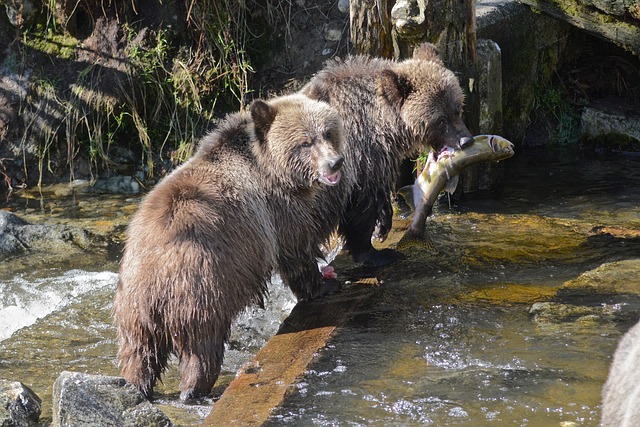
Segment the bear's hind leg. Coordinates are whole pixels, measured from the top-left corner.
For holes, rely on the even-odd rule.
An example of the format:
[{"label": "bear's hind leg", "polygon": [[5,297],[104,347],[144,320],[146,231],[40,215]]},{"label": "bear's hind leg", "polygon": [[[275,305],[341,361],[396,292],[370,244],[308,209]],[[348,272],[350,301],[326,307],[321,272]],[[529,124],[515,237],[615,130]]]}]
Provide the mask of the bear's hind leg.
[{"label": "bear's hind leg", "polygon": [[125,344],[121,343],[118,355],[121,370],[121,374],[124,379],[135,386],[150,400],[153,394],[153,388],[167,366],[169,350],[164,348],[158,349],[148,343],[139,347],[132,347]]},{"label": "bear's hind leg", "polygon": [[183,402],[209,395],[220,373],[223,360],[225,339],[218,343],[214,343],[199,345],[197,350],[193,352],[186,352],[180,355],[180,363],[181,379],[179,387],[181,391],[180,398]]}]

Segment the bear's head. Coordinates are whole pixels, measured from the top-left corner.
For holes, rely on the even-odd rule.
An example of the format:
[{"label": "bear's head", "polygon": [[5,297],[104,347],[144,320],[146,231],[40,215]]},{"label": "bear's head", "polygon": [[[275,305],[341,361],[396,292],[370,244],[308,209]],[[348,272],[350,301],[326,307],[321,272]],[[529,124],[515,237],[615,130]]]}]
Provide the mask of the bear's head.
[{"label": "bear's head", "polygon": [[449,148],[459,148],[472,142],[473,139],[462,118],[464,103],[464,94],[454,73],[445,67],[435,46],[426,43],[415,49],[413,58],[399,63],[382,71],[378,84],[378,94],[400,118],[411,133],[413,148],[417,150],[429,145],[437,154]]},{"label": "bear's head", "polygon": [[337,111],[325,102],[316,101],[300,94],[295,94],[271,99],[270,101],[257,100],[252,103],[250,108],[256,139],[254,146],[254,153],[265,171],[280,181],[282,185],[299,188],[309,188],[319,183],[331,186],[339,184],[341,174],[340,170],[344,162],[343,152],[344,148],[344,133],[342,120]]}]

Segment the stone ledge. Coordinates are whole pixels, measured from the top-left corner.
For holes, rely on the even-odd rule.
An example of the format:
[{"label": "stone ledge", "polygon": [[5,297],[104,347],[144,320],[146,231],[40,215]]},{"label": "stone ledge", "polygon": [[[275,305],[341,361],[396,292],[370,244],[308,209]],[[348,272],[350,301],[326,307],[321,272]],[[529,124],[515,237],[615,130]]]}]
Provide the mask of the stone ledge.
[{"label": "stone ledge", "polygon": [[[640,20],[633,15],[640,12],[631,6],[625,14],[621,14],[619,8],[594,7],[592,3],[576,0],[517,0],[523,3],[541,11],[546,14],[612,42],[640,57]],[[618,14],[609,14],[602,10],[610,10]]]},{"label": "stone ledge", "polygon": [[613,134],[621,136],[627,140],[634,140],[636,144],[640,143],[640,113],[636,107],[624,103],[618,99],[601,99],[585,107],[581,119],[582,137],[590,140]]}]

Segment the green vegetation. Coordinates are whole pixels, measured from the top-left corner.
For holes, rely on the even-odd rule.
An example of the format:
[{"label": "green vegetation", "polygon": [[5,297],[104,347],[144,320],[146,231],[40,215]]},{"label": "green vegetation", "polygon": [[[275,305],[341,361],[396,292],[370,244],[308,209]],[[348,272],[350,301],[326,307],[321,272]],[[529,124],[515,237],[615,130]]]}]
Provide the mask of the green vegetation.
[{"label": "green vegetation", "polygon": [[[103,49],[98,36],[90,47],[71,36],[65,27],[71,19],[59,16],[65,2],[50,0],[36,20],[21,28],[21,43],[16,43],[17,54],[7,53],[18,62],[11,69],[35,71],[29,76],[28,93],[19,111],[22,121],[21,137],[25,158],[29,146],[36,146],[40,185],[44,174],[60,175],[66,166],[71,180],[81,166],[86,174],[86,163],[92,177],[107,171],[133,168],[131,164],[125,165],[113,154],[115,146],[127,148],[139,161],[135,168],[144,165],[145,179],[155,180],[172,165],[180,164],[191,155],[195,143],[224,112],[244,108],[253,70],[246,49],[249,39],[245,3],[232,0],[173,2],[161,5],[166,15],[181,12],[176,25],[156,24],[167,18],[144,16],[132,4],[106,6],[95,0],[87,3],[103,16],[92,16],[93,20],[105,19],[118,26],[118,40],[110,40],[112,50],[118,43],[118,51]],[[155,24],[142,26],[143,17]],[[34,67],[34,57],[38,59],[39,66]]]},{"label": "green vegetation", "polygon": [[561,88],[551,86],[547,86],[536,91],[534,102],[534,108],[542,111],[552,122],[554,129],[552,138],[554,143],[561,147],[568,147],[577,145],[580,133],[580,114],[576,105],[570,103],[568,97]]}]

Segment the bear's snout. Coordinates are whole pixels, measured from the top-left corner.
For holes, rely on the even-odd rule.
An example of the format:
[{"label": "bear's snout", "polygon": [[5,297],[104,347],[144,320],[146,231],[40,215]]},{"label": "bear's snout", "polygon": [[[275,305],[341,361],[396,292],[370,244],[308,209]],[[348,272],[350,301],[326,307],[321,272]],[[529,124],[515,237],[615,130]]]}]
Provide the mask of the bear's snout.
[{"label": "bear's snout", "polygon": [[344,157],[342,156],[337,156],[329,160],[328,164],[331,171],[334,172],[338,171],[342,166],[344,162]]},{"label": "bear's snout", "polygon": [[341,176],[340,170],[344,162],[344,157],[341,155],[337,155],[327,159],[318,178],[320,182],[326,185],[332,186],[337,185],[340,180]]}]

